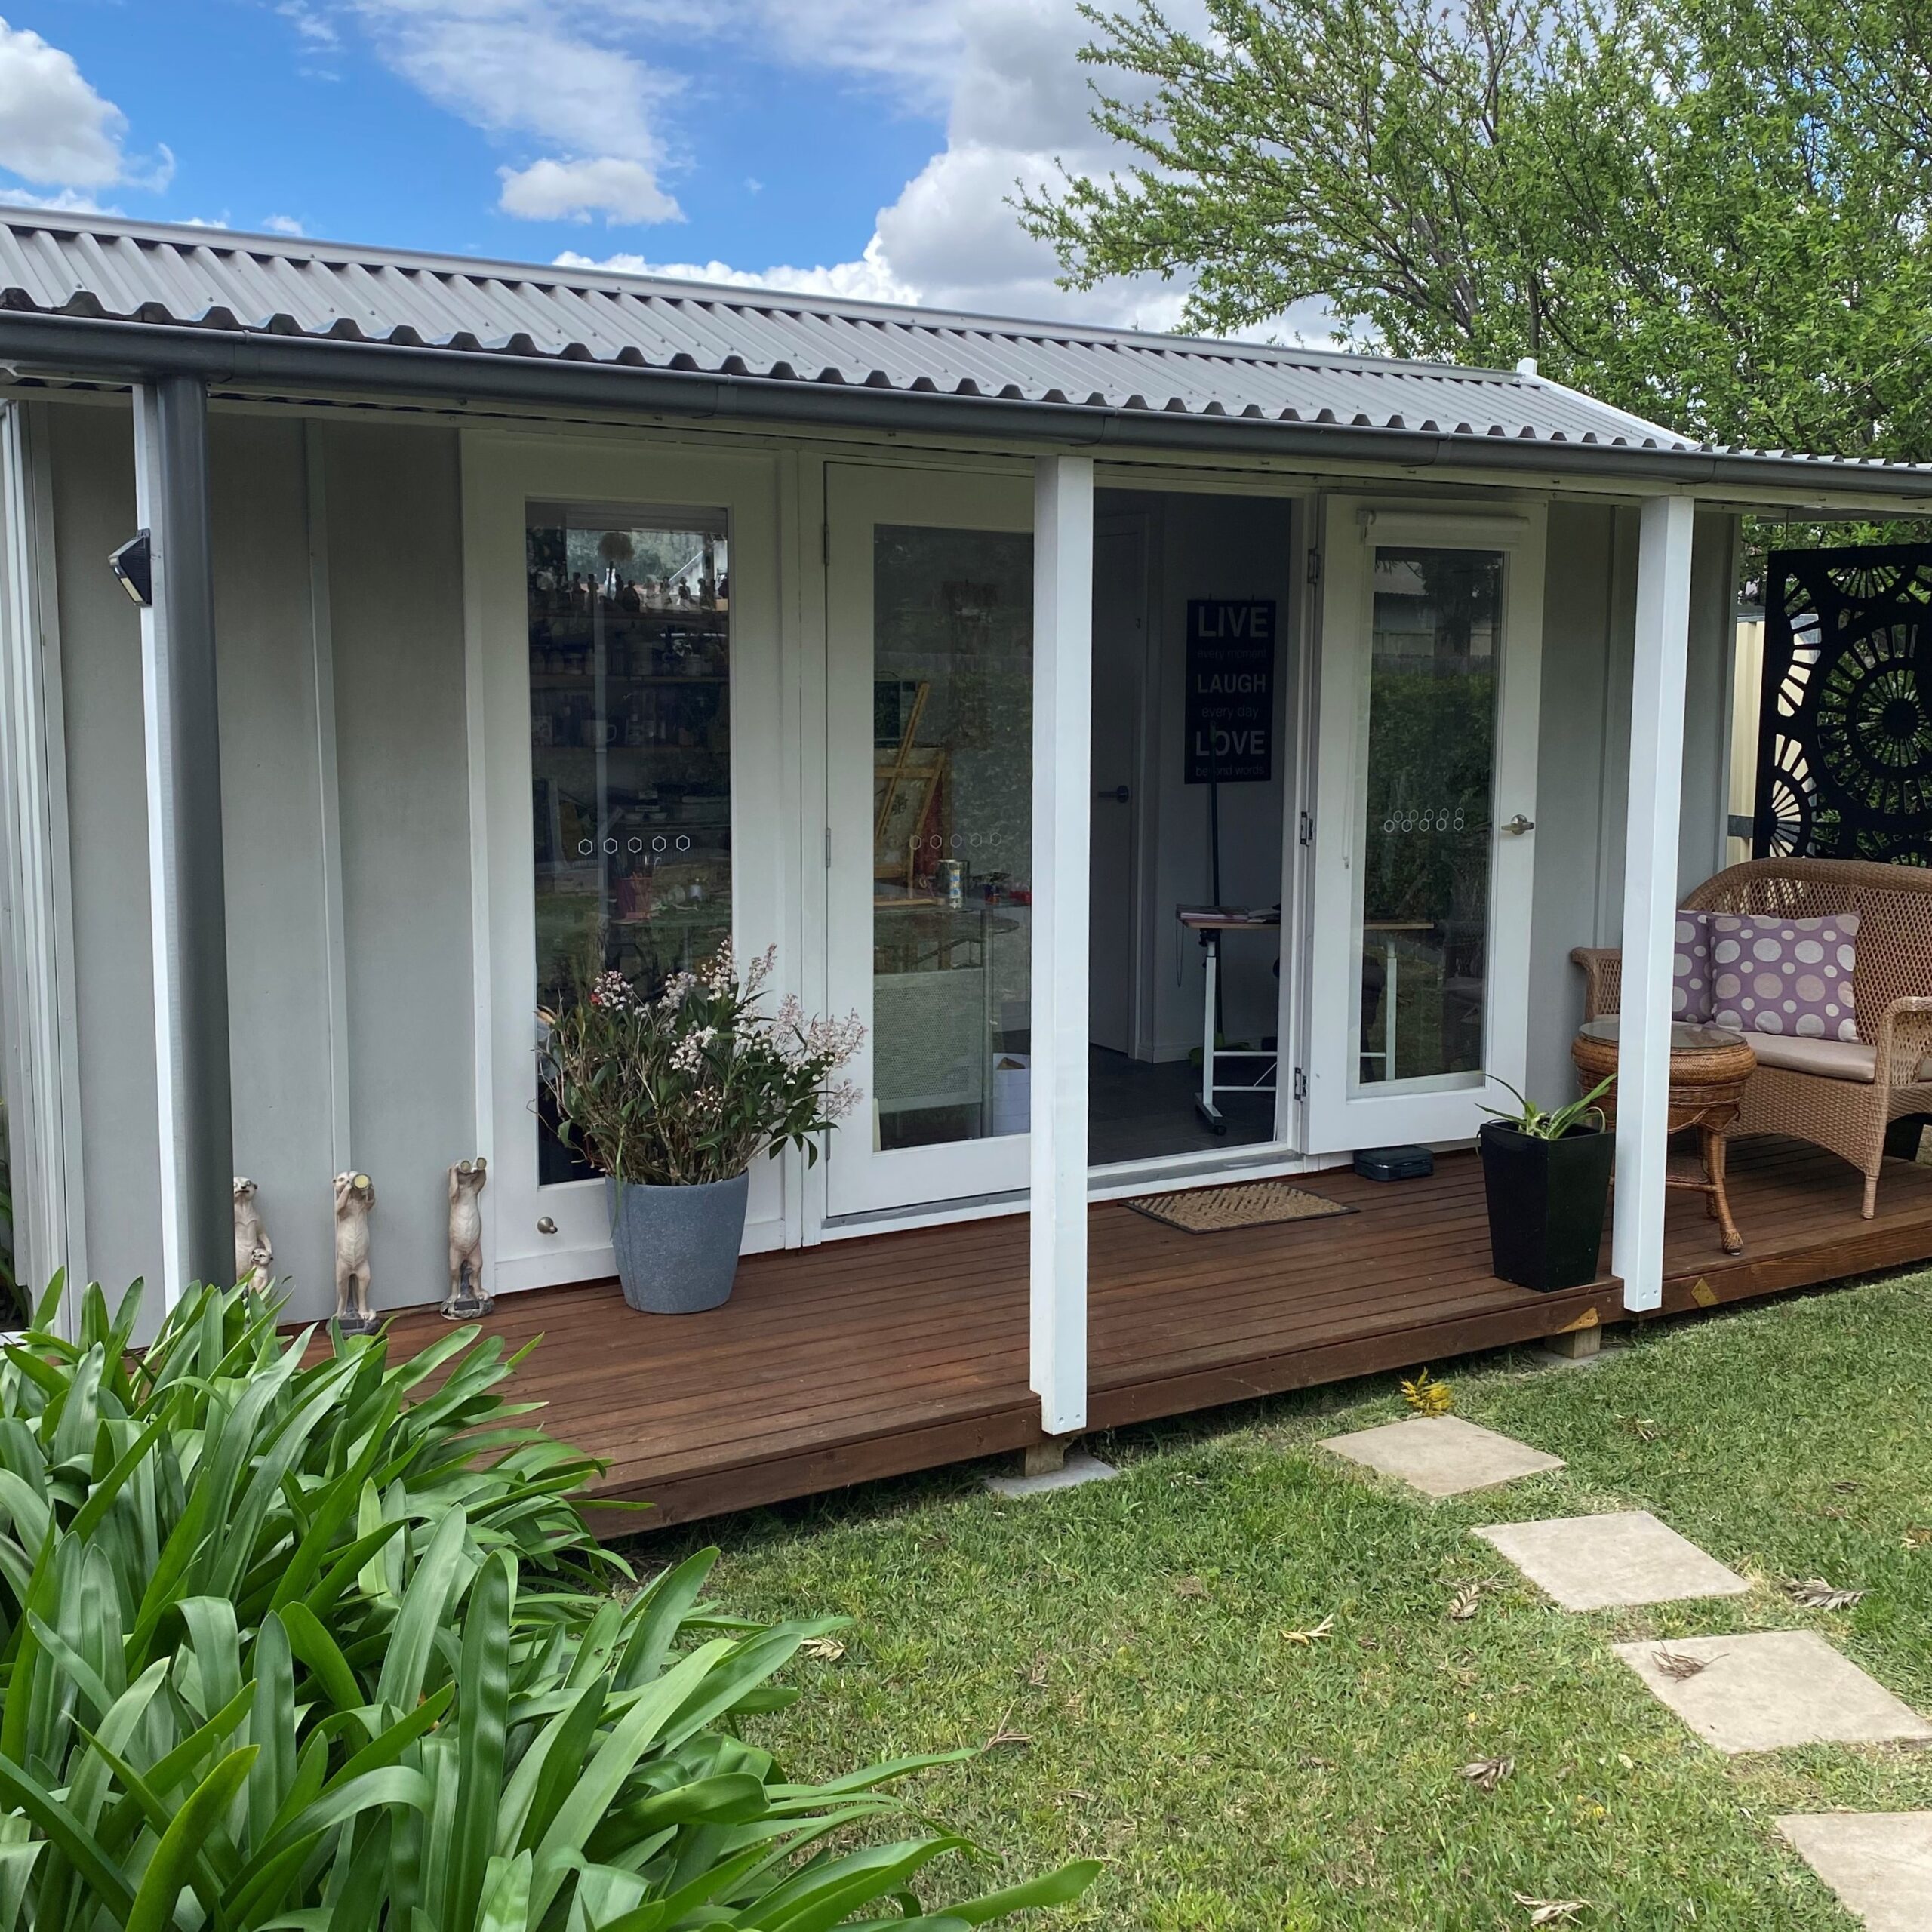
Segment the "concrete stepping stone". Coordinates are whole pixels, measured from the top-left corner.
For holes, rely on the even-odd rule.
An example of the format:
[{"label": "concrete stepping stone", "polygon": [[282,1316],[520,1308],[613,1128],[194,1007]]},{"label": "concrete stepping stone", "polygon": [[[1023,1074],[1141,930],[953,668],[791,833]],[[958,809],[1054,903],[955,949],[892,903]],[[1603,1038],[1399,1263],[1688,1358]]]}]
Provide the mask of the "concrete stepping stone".
[{"label": "concrete stepping stone", "polygon": [[[1932,1740],[1932,1724],[1926,1721],[1814,1631],[1777,1631],[1752,1634],[1623,1644],[1614,1647],[1657,1697],[1707,1742],[1728,1754],[1746,1754],[1810,1743]],[[1932,1927],[1932,1897],[1928,1897],[1919,1927]],[[1690,1674],[1679,1674],[1691,1663],[1702,1666]]]},{"label": "concrete stepping stone", "polygon": [[1083,1450],[1069,1450],[1061,1467],[1032,1475],[990,1476],[986,1478],[986,1487],[995,1494],[1008,1498],[1025,1497],[1079,1487],[1091,1482],[1110,1479],[1121,1473],[1118,1468]]},{"label": "concrete stepping stone", "polygon": [[1932,1925],[1932,1813],[1871,1814],[1845,1814],[1788,1816],[1776,1820],[1778,1829],[1844,1905],[1871,1932],[1924,1932]]},{"label": "concrete stepping stone", "polygon": [[1326,1439],[1318,1446],[1347,1460],[1398,1478],[1432,1497],[1441,1497],[1496,1487],[1527,1475],[1563,1468],[1563,1460],[1454,1415],[1411,1418]]},{"label": "concrete stepping stone", "polygon": [[1491,1526],[1475,1531],[1564,1609],[1579,1611],[1747,1592],[1752,1586],[1647,1512],[1630,1512]]}]

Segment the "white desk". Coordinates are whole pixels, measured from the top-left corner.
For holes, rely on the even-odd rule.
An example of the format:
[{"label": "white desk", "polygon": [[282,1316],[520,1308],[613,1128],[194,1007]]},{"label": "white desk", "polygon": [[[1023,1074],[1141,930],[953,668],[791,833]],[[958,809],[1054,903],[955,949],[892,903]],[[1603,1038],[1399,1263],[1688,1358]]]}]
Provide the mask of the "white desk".
[{"label": "white desk", "polygon": [[[1182,928],[1196,934],[1205,954],[1202,1081],[1195,1107],[1205,1123],[1217,1134],[1226,1133],[1226,1121],[1215,1103],[1217,1094],[1274,1093],[1278,1086],[1278,1055],[1275,1049],[1220,1049],[1217,1044],[1217,1017],[1220,950],[1224,934],[1254,930],[1279,934],[1280,909],[1249,909],[1223,906],[1177,906],[1177,916]],[[1250,1080],[1223,1081],[1219,1076],[1220,1062],[1251,1060],[1266,1063]]]}]

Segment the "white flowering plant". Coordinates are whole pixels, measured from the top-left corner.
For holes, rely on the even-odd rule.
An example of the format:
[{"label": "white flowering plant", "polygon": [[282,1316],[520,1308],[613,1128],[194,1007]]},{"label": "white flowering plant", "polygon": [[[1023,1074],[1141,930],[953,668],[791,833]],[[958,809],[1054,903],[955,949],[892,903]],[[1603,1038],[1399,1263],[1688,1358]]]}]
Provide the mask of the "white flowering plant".
[{"label": "white flowering plant", "polygon": [[653,998],[611,970],[585,973],[573,998],[558,1011],[540,1011],[540,1073],[563,1143],[595,1170],[633,1185],[689,1186],[733,1179],[746,1172],[759,1153],[795,1145],[815,1161],[820,1140],[857,1101],[857,1088],[832,1078],[857,1053],[864,1035],[856,1013],[844,1021],[804,1018],[796,998],[788,994],[773,1012],[763,1010],[762,994],[776,955],[773,948],[740,974],[728,940],[697,971],[674,974]]}]

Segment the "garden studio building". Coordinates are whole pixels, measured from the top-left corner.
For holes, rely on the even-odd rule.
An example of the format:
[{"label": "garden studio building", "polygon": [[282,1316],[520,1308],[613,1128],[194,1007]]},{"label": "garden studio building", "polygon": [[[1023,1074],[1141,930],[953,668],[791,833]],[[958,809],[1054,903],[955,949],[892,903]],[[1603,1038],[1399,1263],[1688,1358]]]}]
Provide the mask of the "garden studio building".
[{"label": "garden studio building", "polygon": [[[1636,999],[1665,1013],[1679,894],[1726,863],[1735,583],[1742,514],[1869,520],[1932,510],[1932,470],[1700,447],[1538,376],[945,313],[13,210],[0,219],[0,367],[5,367],[5,1076],[21,1276],[183,1287],[232,1270],[231,1178],[252,1178],[295,1318],[334,1306],[332,1175],[371,1175],[375,1303],[432,1306],[445,1292],[448,1167],[485,1155],[485,1279],[509,1334],[543,1332],[554,1419],[672,1518],[1349,1374],[1808,1279],[1932,1253],[1932,1201],[1909,1174],[1861,1220],[1857,1174],[1817,1149],[1733,1154],[1745,1255],[1727,1258],[1663,1195],[1666,1040]],[[640,984],[703,959],[728,936],[811,1013],[860,1016],[860,1102],[815,1165],[789,1153],[755,1169],[738,1291],[711,1315],[634,1316],[614,1295],[605,1187],[576,1168],[537,1108],[537,1014],[586,948]],[[1541,1297],[1490,1278],[1472,1139],[1506,1086],[1567,1100],[1583,989],[1571,949],[1621,943],[1626,1011],[1611,1252],[1589,1287]],[[1211,1238],[1181,1233],[1120,1204],[1213,1183],[1291,1175],[1354,1213]],[[1433,1148],[1433,1176],[1378,1189],[1349,1167],[1360,1149]],[[1212,905],[1247,915],[1211,932],[1183,915]]]}]

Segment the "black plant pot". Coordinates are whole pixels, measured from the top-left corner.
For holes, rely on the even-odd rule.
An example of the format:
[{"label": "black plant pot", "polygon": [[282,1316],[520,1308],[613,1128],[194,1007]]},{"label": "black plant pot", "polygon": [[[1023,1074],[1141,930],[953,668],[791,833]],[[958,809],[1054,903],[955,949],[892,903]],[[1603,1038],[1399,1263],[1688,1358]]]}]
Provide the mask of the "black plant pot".
[{"label": "black plant pot", "polygon": [[1489,1122],[1479,1130],[1494,1273],[1502,1279],[1539,1291],[1555,1291],[1586,1284],[1598,1278],[1599,1257],[1614,1152],[1614,1135],[1602,1128],[1579,1127],[1555,1141],[1531,1137],[1503,1122]]}]

